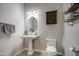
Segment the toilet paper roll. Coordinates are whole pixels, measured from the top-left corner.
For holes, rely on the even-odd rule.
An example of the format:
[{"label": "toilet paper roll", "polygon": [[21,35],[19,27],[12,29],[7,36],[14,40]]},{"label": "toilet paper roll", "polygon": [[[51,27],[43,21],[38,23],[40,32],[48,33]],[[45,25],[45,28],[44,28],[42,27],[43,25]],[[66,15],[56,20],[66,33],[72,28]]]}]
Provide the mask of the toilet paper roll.
[{"label": "toilet paper roll", "polygon": [[69,50],[71,51],[75,51],[75,47],[70,47]]}]

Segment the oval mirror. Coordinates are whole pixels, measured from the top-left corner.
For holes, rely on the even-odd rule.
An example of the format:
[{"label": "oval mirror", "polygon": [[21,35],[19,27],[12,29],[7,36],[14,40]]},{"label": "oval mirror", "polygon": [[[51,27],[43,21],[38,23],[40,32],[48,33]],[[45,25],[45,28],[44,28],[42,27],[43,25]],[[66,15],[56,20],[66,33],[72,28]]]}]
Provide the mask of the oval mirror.
[{"label": "oval mirror", "polygon": [[37,19],[34,17],[30,17],[27,21],[28,32],[31,33],[35,33],[37,29]]}]

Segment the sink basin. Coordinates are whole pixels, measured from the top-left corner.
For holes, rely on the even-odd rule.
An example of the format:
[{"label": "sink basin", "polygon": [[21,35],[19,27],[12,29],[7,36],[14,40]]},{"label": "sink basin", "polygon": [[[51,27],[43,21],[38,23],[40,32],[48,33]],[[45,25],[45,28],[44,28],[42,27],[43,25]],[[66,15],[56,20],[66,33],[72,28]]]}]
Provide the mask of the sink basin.
[{"label": "sink basin", "polygon": [[38,35],[25,35],[21,36],[22,38],[29,39],[33,40],[34,39],[38,37]]}]

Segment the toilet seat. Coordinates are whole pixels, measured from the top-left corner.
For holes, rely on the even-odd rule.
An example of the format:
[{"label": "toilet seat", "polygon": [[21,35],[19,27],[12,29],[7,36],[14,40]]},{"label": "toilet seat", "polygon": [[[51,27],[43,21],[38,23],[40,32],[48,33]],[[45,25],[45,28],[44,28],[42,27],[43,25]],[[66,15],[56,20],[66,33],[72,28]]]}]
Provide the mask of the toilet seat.
[{"label": "toilet seat", "polygon": [[51,46],[47,46],[47,47],[46,51],[48,55],[53,56],[57,54],[57,51],[55,47]]}]

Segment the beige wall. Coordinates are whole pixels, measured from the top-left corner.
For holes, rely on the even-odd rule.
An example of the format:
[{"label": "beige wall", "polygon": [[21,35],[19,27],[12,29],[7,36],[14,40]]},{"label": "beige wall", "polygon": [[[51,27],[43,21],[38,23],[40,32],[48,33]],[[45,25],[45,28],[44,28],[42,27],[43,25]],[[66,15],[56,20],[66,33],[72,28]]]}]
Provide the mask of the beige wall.
[{"label": "beige wall", "polygon": [[[26,14],[29,12],[32,12],[36,10],[38,12],[38,16],[36,16],[38,23],[37,33],[40,35],[39,39],[38,39],[34,41],[35,49],[39,49],[40,51],[40,49],[45,50],[46,48],[46,38],[58,39],[57,40],[57,49],[60,50],[61,50],[62,46],[62,42],[63,32],[63,4],[59,4],[49,3],[50,4],[44,3],[46,4],[43,3],[39,4],[41,3],[37,4],[39,3],[33,4],[34,3],[31,4],[27,3],[29,4],[25,4],[25,20],[28,20],[26,19],[30,16]],[[52,10],[57,10],[57,24],[47,25],[46,24],[46,16],[45,12],[48,11],[54,11]],[[26,49],[27,47],[27,43],[28,43],[26,40]]]},{"label": "beige wall", "polygon": [[0,55],[12,55],[23,48],[23,39],[20,39],[22,38],[15,36],[18,35],[22,35],[24,32],[24,4],[19,4],[15,3],[11,4],[10,2],[10,4],[6,3],[5,4],[3,3],[1,4],[0,5],[0,22],[11,24],[15,25],[15,33],[11,34],[12,35],[6,34],[4,34],[0,33]]}]

